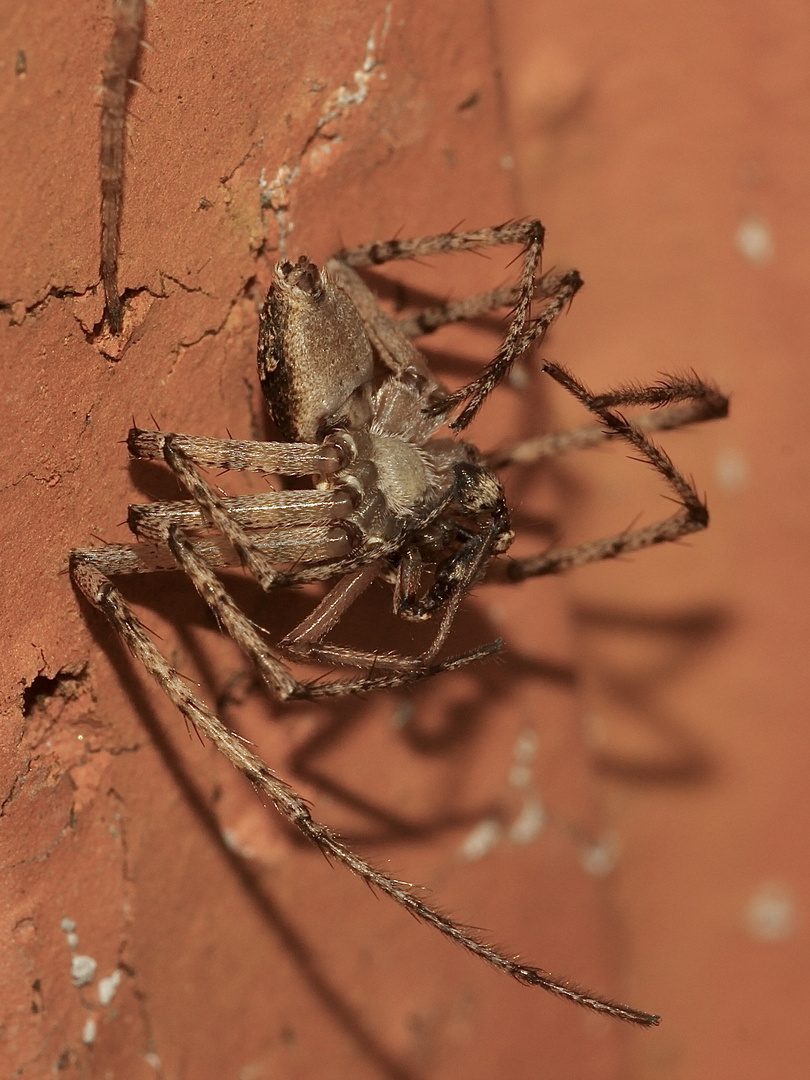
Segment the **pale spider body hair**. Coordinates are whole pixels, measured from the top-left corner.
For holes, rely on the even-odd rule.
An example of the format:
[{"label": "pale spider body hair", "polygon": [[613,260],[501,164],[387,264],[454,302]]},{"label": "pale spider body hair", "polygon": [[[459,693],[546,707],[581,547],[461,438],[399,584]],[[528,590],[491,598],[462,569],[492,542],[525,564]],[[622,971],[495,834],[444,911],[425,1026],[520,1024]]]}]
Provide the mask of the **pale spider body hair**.
[{"label": "pale spider body hair", "polygon": [[[203,703],[162,656],[111,578],[173,568],[184,570],[223,628],[250,659],[277,700],[313,699],[404,685],[484,659],[502,647],[496,640],[456,656],[441,656],[461,601],[485,575],[516,582],[669,541],[705,527],[709,519],[704,502],[648,433],[724,415],[728,402],[718,390],[692,375],[595,395],[561,367],[545,363],[542,369],[589,408],[597,422],[571,432],[542,436],[489,456],[453,435],[466,428],[490,393],[568,304],[583,282],[576,271],[538,276],[544,231],[536,220],[479,230],[371,244],[341,252],[319,269],[305,257],[278,265],[259,321],[258,370],[262,389],[281,438],[276,442],[228,440],[133,429],[127,443],[134,458],[164,461],[188,492],[190,499],[130,507],[129,523],[140,543],[73,551],[69,565],[76,587],[107,619],[192,726],[208,739],[315,845],[428,924],[526,985],[535,985],[594,1010],[649,1027],[658,1017],[606,999],[495,950],[470,929],[429,906],[420,891],[391,878],[351,851],[268,766]],[[514,535],[497,468],[530,462],[612,438],[624,440],[662,476],[677,504],[675,513],[659,523],[586,544],[504,561]],[[398,259],[498,246],[517,243],[525,249],[520,283],[395,319],[387,314],[356,270]],[[503,308],[512,307],[511,322],[496,356],[469,385],[451,393],[434,375],[412,339],[454,322]],[[346,647],[327,641],[328,633],[375,578],[390,583],[394,613],[409,620],[438,619],[432,642],[419,657]],[[236,564],[245,567],[265,590],[317,581],[335,581],[312,612],[274,647],[235,603],[216,571]],[[223,496],[201,473],[211,468],[311,478],[310,488],[235,497]],[[289,667],[287,659],[362,669],[357,676],[300,682]],[[655,410],[630,421],[614,408],[645,405]]]}]

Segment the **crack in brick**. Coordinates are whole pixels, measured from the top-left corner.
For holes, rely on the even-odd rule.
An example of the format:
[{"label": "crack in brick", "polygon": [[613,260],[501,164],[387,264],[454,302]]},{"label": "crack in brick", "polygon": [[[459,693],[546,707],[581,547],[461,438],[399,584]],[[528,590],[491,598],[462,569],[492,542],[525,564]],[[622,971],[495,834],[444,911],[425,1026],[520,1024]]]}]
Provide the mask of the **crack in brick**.
[{"label": "crack in brick", "polygon": [[[340,140],[340,135],[325,133],[324,129],[330,124],[347,116],[367,100],[375,71],[383,66],[378,54],[384,43],[390,27],[391,3],[384,8],[383,22],[378,41],[375,28],[369,33],[366,43],[366,53],[361,65],[353,74],[356,89],[352,90],[343,83],[329,97],[310,134],[305,137],[295,164],[282,163],[272,180],[267,180],[263,168],[259,183],[261,193],[260,202],[262,212],[269,209],[275,217],[279,232],[278,250],[282,257],[286,257],[286,243],[295,226],[288,212],[291,188],[299,176],[306,158],[314,153],[316,141],[330,143]],[[377,77],[383,79],[384,75],[381,71]]]},{"label": "crack in brick", "polygon": [[230,172],[220,178],[219,183],[223,186],[227,186],[236,174],[251,158],[257,149],[263,148],[264,140],[268,132],[264,132],[260,138],[252,143],[242,158]]},{"label": "crack in brick", "polygon": [[9,325],[14,326],[22,325],[28,318],[35,317],[54,299],[80,299],[95,293],[97,285],[81,289],[76,289],[65,286],[50,286],[44,294],[30,305],[26,305],[20,300],[13,301],[5,300],[0,300],[0,311],[7,312],[10,316]]}]

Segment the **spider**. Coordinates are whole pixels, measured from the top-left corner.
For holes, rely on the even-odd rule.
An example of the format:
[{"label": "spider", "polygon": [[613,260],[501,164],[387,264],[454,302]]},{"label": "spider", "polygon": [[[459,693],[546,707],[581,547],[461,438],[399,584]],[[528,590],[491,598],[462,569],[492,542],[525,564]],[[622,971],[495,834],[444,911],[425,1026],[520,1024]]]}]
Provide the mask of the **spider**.
[{"label": "spider", "polygon": [[[669,541],[705,527],[709,514],[694,488],[649,437],[649,432],[724,415],[728,401],[714,388],[693,375],[594,396],[564,368],[546,362],[541,369],[587,406],[597,422],[569,433],[540,437],[490,457],[454,435],[466,429],[488,396],[571,300],[583,282],[577,272],[538,274],[545,230],[533,219],[480,230],[369,244],[342,251],[319,269],[305,256],[278,264],[259,320],[258,377],[280,441],[236,441],[132,428],[127,443],[133,458],[164,461],[191,498],[129,507],[129,524],[140,543],[72,551],[69,570],[80,593],[101,612],[191,725],[207,738],[317,847],[437,930],[518,980],[626,1021],[649,1026],[660,1018],[601,997],[495,950],[469,929],[430,907],[418,892],[381,872],[344,845],[331,829],[313,818],[306,803],[205,705],[161,655],[111,578],[174,568],[184,571],[225,630],[253,663],[277,700],[312,699],[400,686],[475,662],[502,647],[496,640],[459,655],[441,656],[460,602],[486,574],[516,582]],[[679,508],[660,523],[591,543],[509,561],[503,559],[515,535],[497,469],[613,438],[626,441],[662,475]],[[397,321],[386,313],[356,270],[395,260],[512,244],[524,248],[520,283],[437,307]],[[471,383],[452,393],[433,375],[412,339],[451,323],[504,307],[513,308],[505,338],[494,358]],[[437,620],[432,642],[418,657],[344,647],[330,642],[327,635],[375,578],[390,584],[394,612],[406,620]],[[267,590],[313,582],[335,582],[309,615],[274,647],[233,601],[216,570],[241,565]],[[203,476],[204,469],[249,470],[286,477],[310,477],[309,488],[225,497]],[[286,663],[289,659],[358,669],[361,675],[299,682]],[[646,405],[653,410],[631,422],[614,410],[625,405]]]}]

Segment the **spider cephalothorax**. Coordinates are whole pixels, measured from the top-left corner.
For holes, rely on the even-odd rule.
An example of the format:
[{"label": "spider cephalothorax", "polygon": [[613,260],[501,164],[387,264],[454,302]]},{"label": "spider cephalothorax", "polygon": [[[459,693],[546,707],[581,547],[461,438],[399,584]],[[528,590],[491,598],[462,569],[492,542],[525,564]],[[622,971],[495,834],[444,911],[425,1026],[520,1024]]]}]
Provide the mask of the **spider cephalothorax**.
[{"label": "spider cephalothorax", "polygon": [[[541,337],[583,283],[576,272],[537,276],[544,232],[538,221],[528,221],[475,231],[372,244],[341,252],[319,269],[305,257],[278,265],[260,318],[258,366],[262,389],[281,437],[274,442],[228,440],[133,429],[127,443],[134,458],[163,460],[190,494],[187,500],[130,507],[129,524],[141,543],[73,551],[70,572],[78,588],[105,616],[183,714],[314,844],[426,922],[518,980],[631,1022],[654,1025],[658,1018],[594,995],[498,952],[464,927],[430,907],[418,892],[382,873],[346,847],[328,827],[314,820],[306,804],[195,695],[152,643],[111,577],[174,568],[184,570],[223,628],[251,660],[277,699],[313,699],[407,684],[484,658],[502,645],[497,640],[456,656],[441,655],[461,602],[479,580],[503,564],[502,579],[517,582],[675,539],[707,525],[707,509],[693,488],[648,433],[725,414],[726,398],[693,375],[594,396],[573,375],[550,363],[542,369],[589,408],[597,422],[569,433],[542,436],[489,456],[457,437],[525,351]],[[659,472],[677,502],[676,513],[656,524],[587,544],[497,563],[513,541],[509,514],[497,470],[610,439],[623,439]],[[398,321],[389,316],[356,271],[385,261],[516,243],[526,249],[520,284],[428,309]],[[412,339],[450,323],[504,307],[514,309],[503,345],[474,381],[453,393],[435,378]],[[412,621],[436,617],[437,627],[430,646],[418,657],[346,647],[328,641],[329,631],[375,578],[391,583],[394,613]],[[308,617],[273,646],[235,604],[216,570],[241,563],[265,590],[317,581],[334,582]],[[207,468],[311,478],[308,487],[228,498],[202,475]],[[299,682],[288,659],[359,669],[360,675]],[[656,410],[629,421],[615,408],[644,405]]]},{"label": "spider cephalothorax", "polygon": [[[461,566],[483,548],[484,558],[505,552],[513,539],[502,486],[472,445],[456,439],[434,437],[447,421],[441,404],[451,399],[448,390],[432,375],[418,352],[404,339],[398,341],[382,312],[377,312],[376,347],[390,366],[379,371],[370,340],[351,295],[365,297],[365,286],[346,264],[331,260],[332,276],[302,256],[296,264],[279,263],[262,317],[258,358],[259,376],[271,414],[283,436],[290,440],[325,440],[342,454],[342,468],[317,483],[319,487],[346,494],[353,502],[353,511],[345,521],[354,558],[382,557],[399,570],[395,609],[406,617],[425,618],[449,597],[451,575],[461,581]],[[449,541],[462,546],[438,567],[433,589],[419,601],[408,589],[404,577],[427,552],[434,554]],[[385,330],[391,341],[386,349]]]}]

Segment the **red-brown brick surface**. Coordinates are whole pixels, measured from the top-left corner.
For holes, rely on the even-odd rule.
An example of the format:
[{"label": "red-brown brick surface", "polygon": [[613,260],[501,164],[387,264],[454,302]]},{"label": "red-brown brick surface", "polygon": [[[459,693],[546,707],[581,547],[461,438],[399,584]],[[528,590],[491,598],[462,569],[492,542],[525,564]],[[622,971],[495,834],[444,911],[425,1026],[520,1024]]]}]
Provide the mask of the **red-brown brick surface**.
[{"label": "red-brown brick surface", "polygon": [[[810,11],[793,0],[658,4],[573,2],[562,11],[518,0],[501,3],[501,49],[523,205],[538,205],[552,229],[553,258],[575,261],[587,281],[556,344],[567,362],[595,388],[691,368],[714,378],[733,397],[730,420],[666,440],[675,458],[708,495],[711,529],[688,543],[570,576],[565,586],[579,613],[575,652],[584,679],[579,706],[591,726],[605,813],[621,847],[612,893],[623,918],[634,999],[655,1003],[665,1017],[659,1030],[631,1043],[625,1076],[648,1080],[759,1080],[763,1077],[800,1080],[808,1075],[808,931],[810,811],[806,775],[810,753],[808,662],[808,392],[810,201],[810,67]],[[569,531],[573,539],[628,525],[640,509],[646,522],[667,511],[650,471],[613,453],[565,463],[574,493]]]},{"label": "red-brown brick surface", "polygon": [[[806,953],[804,655],[807,437],[803,417],[807,213],[806,18],[800,5],[541,6],[506,0],[493,13],[485,3],[155,4],[149,7],[139,81],[129,107],[120,284],[130,297],[123,350],[92,332],[99,319],[98,82],[111,33],[110,4],[53,2],[48,9],[11,4],[2,24],[0,199],[2,338],[2,781],[0,926],[3,1076],[201,1080],[286,1078],[428,1080],[801,1077]],[[414,922],[299,842],[224,761],[200,743],[71,586],[64,570],[71,547],[127,539],[126,503],[173,496],[159,469],[130,467],[122,440],[130,423],[225,437],[267,434],[254,374],[257,307],[280,249],[321,259],[343,244],[492,223],[530,212],[549,226],[546,265],[579,266],[588,285],[543,351],[597,385],[693,366],[735,393],[733,421],[669,439],[674,455],[710,494],[713,528],[692,543],[560,581],[478,590],[458,621],[458,648],[503,635],[503,658],[401,693],[323,706],[274,707],[249,684],[244,660],[219,635],[189,585],[168,575],[123,583],[164,652],[340,833],[393,874],[428,885],[438,902],[538,963],[666,1017],[659,1031],[638,1033],[511,983]],[[615,451],[512,483],[520,520],[556,513],[571,539],[592,536],[662,509],[655,480]],[[487,447],[578,414],[536,382],[496,393],[472,432]],[[486,288],[516,274],[501,257],[442,260],[395,274],[440,297]],[[263,599],[236,575],[233,589],[249,613],[279,638],[313,603],[304,593]],[[436,341],[440,371],[457,382],[492,352],[498,338],[482,327]],[[346,630],[362,642],[385,640],[391,625],[383,589],[360,603]]]},{"label": "red-brown brick surface", "polygon": [[[21,4],[4,28],[3,96],[13,153],[3,157],[3,386],[3,691],[3,938],[4,1075],[179,1078],[366,1077],[618,1076],[622,1035],[616,1025],[514,984],[461,953],[299,842],[229,766],[195,738],[97,616],[78,601],[64,572],[70,547],[126,538],[125,505],[174,491],[158,468],[130,467],[122,440],[132,421],[195,433],[251,437],[266,432],[254,371],[257,309],[279,249],[320,259],[343,244],[499,222],[520,213],[508,160],[492,24],[485,4],[321,4],[309,14],[302,5],[160,4],[148,7],[145,49],[129,110],[120,284],[130,297],[123,350],[92,332],[103,310],[98,284],[98,83],[112,28],[107,5],[62,3],[43,14]],[[603,830],[572,702],[568,621],[557,582],[516,590],[488,588],[466,606],[455,644],[462,649],[503,634],[510,644],[504,658],[402,694],[321,706],[274,707],[249,685],[243,660],[220,637],[187,583],[166,576],[124,583],[165,652],[342,834],[394,874],[429,885],[438,902],[530,957],[617,996],[624,995],[618,913],[582,861]],[[508,254],[445,261],[401,273],[439,297],[485,288],[515,274]],[[475,427],[485,446],[542,424],[535,389],[521,395],[504,389]],[[234,589],[248,610],[279,638],[313,603],[302,593],[263,600],[237,574]],[[451,358],[461,349],[479,363],[496,348],[496,335],[458,333],[439,343],[447,378],[461,380],[472,368]],[[390,622],[382,591],[366,598],[350,622],[363,644],[377,646]],[[493,849],[470,858],[470,839],[491,836]],[[522,499],[543,506],[543,486],[531,482]]]}]

